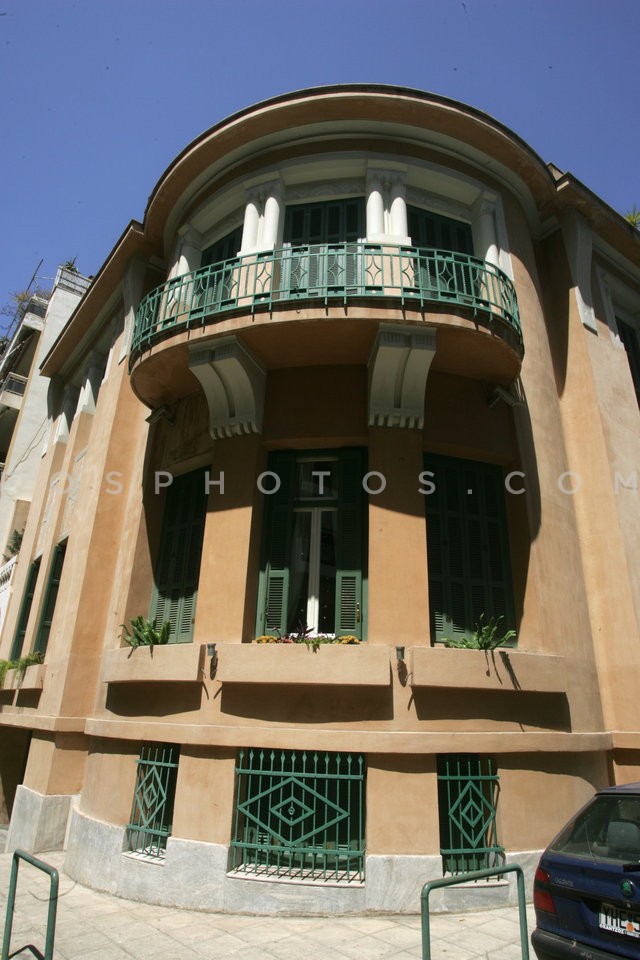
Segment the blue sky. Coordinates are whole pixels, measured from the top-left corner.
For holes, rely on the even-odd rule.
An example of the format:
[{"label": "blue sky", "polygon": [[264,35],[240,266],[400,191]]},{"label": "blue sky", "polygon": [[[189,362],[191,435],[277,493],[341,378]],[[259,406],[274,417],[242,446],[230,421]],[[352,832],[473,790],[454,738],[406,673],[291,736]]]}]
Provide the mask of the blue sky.
[{"label": "blue sky", "polygon": [[640,203],[639,163],[640,147],[638,76],[640,65],[640,0],[312,0],[24,0],[0,0],[0,125],[2,256],[0,260],[0,305],[10,302],[11,292],[25,288],[42,259],[37,282],[48,287],[59,263],[74,257],[82,273],[95,274],[130,219],[142,219],[148,196],[164,170],[189,141],[234,111],[289,90],[332,83],[371,82],[410,86],[459,100],[487,112],[525,139],[541,158],[569,171],[622,214]]}]

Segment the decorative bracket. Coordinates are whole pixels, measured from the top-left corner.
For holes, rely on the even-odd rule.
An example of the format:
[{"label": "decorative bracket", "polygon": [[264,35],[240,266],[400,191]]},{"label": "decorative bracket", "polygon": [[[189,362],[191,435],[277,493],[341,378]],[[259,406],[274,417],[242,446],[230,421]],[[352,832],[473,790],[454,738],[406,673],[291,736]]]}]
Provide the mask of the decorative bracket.
[{"label": "decorative bracket", "polygon": [[190,356],[189,367],[201,384],[207,399],[209,410],[211,436],[215,439],[261,432],[262,426],[266,373],[253,355],[233,336],[216,341],[214,347],[193,349]]},{"label": "decorative bracket", "polygon": [[381,325],[369,361],[369,425],[422,429],[424,422],[425,393],[427,377],[436,348],[436,330],[421,331],[414,327],[403,327],[392,325]]}]

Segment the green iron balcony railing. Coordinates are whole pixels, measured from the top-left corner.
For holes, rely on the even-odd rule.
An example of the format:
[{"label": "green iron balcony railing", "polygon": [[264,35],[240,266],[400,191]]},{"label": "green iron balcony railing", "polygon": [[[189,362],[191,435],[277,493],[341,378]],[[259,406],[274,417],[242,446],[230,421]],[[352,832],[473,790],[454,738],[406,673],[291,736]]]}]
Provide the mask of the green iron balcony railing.
[{"label": "green iron balcony railing", "polygon": [[141,302],[137,311],[132,347],[132,357],[167,336],[181,331],[205,326],[229,311],[240,310],[272,309],[285,303],[302,299],[318,300],[324,304],[362,298],[384,297],[418,305],[439,304],[468,309],[475,315],[482,314],[487,323],[505,326],[515,338],[519,352],[524,353],[515,288],[507,275],[491,263],[464,254],[427,248],[391,246],[361,242],[290,247],[234,258],[173,278],[150,292]]}]

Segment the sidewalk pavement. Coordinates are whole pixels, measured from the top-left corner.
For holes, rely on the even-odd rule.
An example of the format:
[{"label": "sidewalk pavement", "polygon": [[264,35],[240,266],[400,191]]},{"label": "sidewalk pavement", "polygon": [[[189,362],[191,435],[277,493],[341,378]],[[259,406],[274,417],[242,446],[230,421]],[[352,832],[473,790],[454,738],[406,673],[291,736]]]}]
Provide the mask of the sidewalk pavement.
[{"label": "sidewalk pavement", "polygon": [[[260,917],[190,911],[129,901],[83,887],[62,872],[64,854],[57,852],[37,856],[60,871],[59,892],[54,960],[261,960],[419,960],[422,956],[420,915],[376,915],[333,917]],[[517,906],[463,914],[432,914],[431,919],[431,960],[522,960]],[[50,877],[27,863],[20,862],[10,955],[22,958],[33,957],[31,951],[14,952],[30,943],[44,953]],[[4,931],[12,854],[0,854],[0,929]],[[533,908],[527,907],[529,936],[534,924]]]}]

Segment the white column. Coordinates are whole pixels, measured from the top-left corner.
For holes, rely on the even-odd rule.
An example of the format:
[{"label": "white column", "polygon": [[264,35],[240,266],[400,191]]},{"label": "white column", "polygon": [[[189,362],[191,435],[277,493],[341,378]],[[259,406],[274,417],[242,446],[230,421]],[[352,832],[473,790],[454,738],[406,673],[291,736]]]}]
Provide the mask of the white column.
[{"label": "white column", "polygon": [[263,226],[260,247],[266,250],[270,250],[275,248],[278,242],[278,233],[280,224],[282,191],[280,183],[276,182],[268,185],[264,203],[264,213]]},{"label": "white column", "polygon": [[396,176],[391,180],[389,191],[389,200],[390,204],[389,215],[389,231],[393,238],[405,244],[408,240],[408,222],[406,198],[406,189],[404,176]]},{"label": "white column", "polygon": [[259,197],[257,191],[254,190],[247,193],[241,247],[240,254],[255,250],[258,242],[258,235],[260,216]]},{"label": "white column", "polygon": [[382,182],[380,174],[376,172],[369,172],[367,179],[366,224],[366,235],[368,240],[376,240],[384,235],[384,202]]},{"label": "white column", "polygon": [[202,251],[202,235],[190,225],[186,225],[178,229],[179,245],[179,253],[176,274],[178,276],[195,271],[200,267]]},{"label": "white column", "polygon": [[495,202],[489,198],[481,197],[475,208],[475,214],[472,224],[472,229],[475,255],[497,267],[500,267],[500,255],[495,218]]}]

